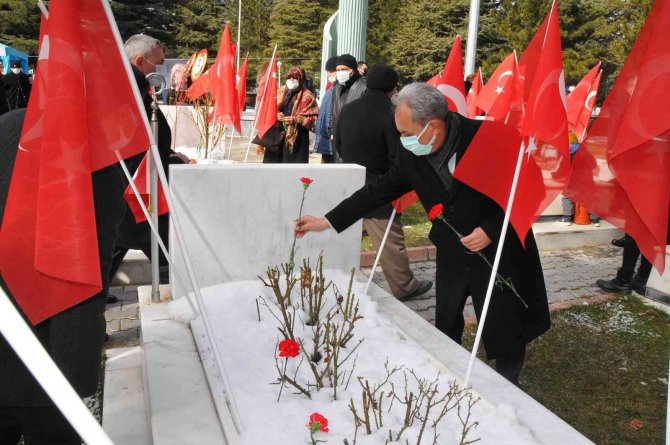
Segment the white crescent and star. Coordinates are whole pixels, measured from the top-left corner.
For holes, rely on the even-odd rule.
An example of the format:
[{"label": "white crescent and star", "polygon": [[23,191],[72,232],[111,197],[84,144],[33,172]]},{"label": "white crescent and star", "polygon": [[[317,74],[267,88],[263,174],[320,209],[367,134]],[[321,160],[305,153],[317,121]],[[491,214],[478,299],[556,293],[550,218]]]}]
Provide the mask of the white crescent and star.
[{"label": "white crescent and star", "polygon": [[593,105],[595,104],[595,99],[597,95],[597,91],[591,91],[587,96],[585,100],[584,106],[590,113],[593,109]]},{"label": "white crescent and star", "polygon": [[467,116],[467,105],[466,100],[463,94],[455,87],[451,85],[441,84],[436,87],[445,97],[449,99],[453,102],[457,112],[462,115]]}]

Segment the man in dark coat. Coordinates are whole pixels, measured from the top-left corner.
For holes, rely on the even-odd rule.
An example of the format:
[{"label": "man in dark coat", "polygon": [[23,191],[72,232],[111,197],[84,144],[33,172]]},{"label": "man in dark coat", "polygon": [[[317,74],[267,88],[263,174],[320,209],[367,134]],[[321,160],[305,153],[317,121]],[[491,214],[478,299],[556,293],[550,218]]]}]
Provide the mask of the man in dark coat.
[{"label": "man in dark coat", "polygon": [[[341,154],[343,163],[354,163],[366,167],[366,183],[373,181],[388,171],[402,148],[393,117],[393,108],[391,97],[397,93],[398,74],[388,65],[374,65],[369,70],[367,76],[367,91],[362,97],[348,104],[342,109],[335,135],[336,149]],[[393,295],[400,300],[407,300],[423,294],[432,287],[432,282],[427,280],[417,281],[409,265],[400,216],[396,215],[390,229],[380,260],[382,269]],[[378,252],[392,213],[392,206],[388,203],[367,214],[363,220],[363,227],[370,237],[374,247]]]},{"label": "man in dark coat", "polygon": [[[73,387],[82,398],[95,394],[100,376],[102,352],[105,336],[105,323],[104,314],[109,282],[112,256],[120,225],[125,212],[124,185],[121,172],[116,164],[93,173],[92,178],[103,290],[85,301],[34,326],[33,331]],[[0,336],[0,445],[16,445],[23,434],[26,444],[42,444],[81,445],[81,440],[26,368],[2,336]],[[4,215],[5,205],[24,117],[25,109],[11,111],[0,117],[0,222]],[[11,294],[0,276],[0,284],[11,299]]]},{"label": "man in dark coat", "polygon": [[[329,134],[334,136],[335,130],[337,127],[337,121],[341,112],[345,105],[361,97],[365,92],[367,88],[365,79],[358,71],[356,59],[352,56],[348,54],[338,55],[336,70],[336,77],[337,81],[333,88],[333,92],[330,121],[328,128]],[[340,162],[340,154],[335,150],[335,162]]]},{"label": "man in dark coat", "polygon": [[[438,90],[426,84],[418,83],[405,87],[399,94],[395,119],[405,150],[401,150],[397,161],[388,173],[363,187],[321,218],[306,215],[297,224],[295,230],[301,236],[308,231],[321,231],[332,227],[340,233],[367,213],[413,189],[417,192],[422,204],[427,211],[437,204],[444,204],[444,216],[457,231],[465,236],[461,239],[441,220],[435,219],[429,237],[437,248],[436,300],[436,327],[460,344],[464,326],[463,310],[467,296],[472,295],[476,315],[480,316],[491,271],[490,266],[474,252],[482,252],[492,263],[504,216],[502,209],[492,200],[454,178],[452,173],[482,123],[448,112],[443,96]],[[525,238],[525,251],[514,230],[508,230],[498,271],[501,276],[511,279],[528,308],[505,286],[495,286],[483,334],[483,341],[487,356],[496,360],[496,371],[515,384],[524,361],[526,344],[546,331],[550,325],[547,299],[540,259],[531,229]]]},{"label": "man in dark coat", "polygon": [[[145,76],[156,71],[156,65],[164,64],[163,50],[159,41],[147,35],[140,34],[131,37],[127,40],[125,46],[126,54],[132,65],[134,77],[141,95],[148,119],[152,117],[150,85]],[[120,232],[111,272],[111,279],[115,275],[129,249],[140,249],[150,260],[151,256],[151,229],[147,221],[137,224],[132,213],[128,207]],[[187,157],[171,149],[172,140],[170,127],[163,113],[159,109],[157,113],[158,123],[158,136],[157,145],[166,176],[169,177],[169,164],[183,164],[189,161]],[[168,246],[169,222],[169,214],[165,214],[158,217],[158,231],[166,247]],[[169,279],[169,266],[164,254],[160,251],[159,262],[161,283],[167,283]],[[125,161],[131,174],[135,173],[145,155],[144,152]]]},{"label": "man in dark coat", "polygon": [[5,85],[6,95],[11,109],[26,108],[31,90],[30,80],[27,75],[22,71],[21,61],[15,60],[10,62],[10,72],[4,76],[3,80]]}]

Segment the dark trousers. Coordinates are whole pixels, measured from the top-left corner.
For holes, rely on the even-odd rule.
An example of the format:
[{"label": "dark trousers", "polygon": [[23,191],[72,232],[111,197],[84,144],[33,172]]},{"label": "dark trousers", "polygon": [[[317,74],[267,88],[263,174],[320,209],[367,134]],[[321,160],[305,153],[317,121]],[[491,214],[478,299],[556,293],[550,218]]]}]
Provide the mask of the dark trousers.
[{"label": "dark trousers", "polygon": [[[458,305],[455,313],[451,313],[453,306],[447,301],[447,297],[441,289],[446,289],[449,285],[439,272],[440,267],[449,267],[438,253],[436,261],[437,268],[436,279],[436,303],[435,326],[450,338],[460,345],[462,344],[462,337],[464,330],[465,322],[463,313],[468,296],[470,296],[470,289],[466,287],[458,299]],[[504,356],[496,357],[496,371],[509,381],[518,386],[519,384],[518,380],[523,364],[525,357],[525,345],[520,345],[519,350],[510,353]]]},{"label": "dark trousers", "polygon": [[[634,239],[626,233],[624,241],[622,267],[617,271],[617,276],[621,281],[628,282],[632,280],[635,273],[635,269],[638,259],[640,256],[640,250]],[[642,257],[635,280],[645,284],[650,274],[652,265],[643,255]]]},{"label": "dark trousers", "polygon": [[0,445],[16,445],[23,435],[25,445],[81,445],[82,440],[55,406],[45,407],[0,407]]}]

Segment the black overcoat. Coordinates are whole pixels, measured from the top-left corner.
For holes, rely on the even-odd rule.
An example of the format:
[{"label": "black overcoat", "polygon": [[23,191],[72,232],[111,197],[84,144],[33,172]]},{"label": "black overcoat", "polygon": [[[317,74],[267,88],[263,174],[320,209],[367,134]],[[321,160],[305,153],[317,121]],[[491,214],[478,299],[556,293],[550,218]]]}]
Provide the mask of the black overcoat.
[{"label": "black overcoat", "polygon": [[[366,168],[366,183],[371,182],[386,173],[394,162],[401,147],[399,135],[395,124],[391,99],[381,91],[368,89],[360,98],[344,106],[340,115],[334,137],[335,148],[342,158],[342,163],[352,163],[360,165]],[[392,206],[388,203],[365,216],[369,218],[389,218],[392,211]]]},{"label": "black overcoat", "polygon": [[[494,242],[482,251],[492,264],[504,216],[502,210],[494,201],[455,179],[451,189],[447,190],[425,156],[416,156],[403,148],[390,172],[371,183],[367,184],[328,213],[326,217],[336,231],[341,232],[369,212],[413,189],[417,192],[423,207],[428,211],[436,204],[443,203],[445,217],[462,235],[467,235],[480,226]],[[524,250],[514,230],[510,229],[506,237],[499,272],[503,277],[512,279],[520,295],[528,305],[528,309],[505,287],[495,287],[483,335],[484,346],[489,359],[518,354],[519,348],[546,331],[550,325],[547,298],[541,265],[532,230],[527,235]],[[437,305],[447,309],[437,315],[436,326],[446,334],[454,324],[464,296],[471,294],[478,318],[481,312],[491,269],[480,257],[467,251],[453,231],[442,221],[436,220],[432,225],[429,237],[437,248],[438,256],[437,281],[447,284],[436,289]],[[453,146],[442,149],[455,149],[458,164],[481,123],[450,112],[446,119],[448,132],[457,132]]]}]

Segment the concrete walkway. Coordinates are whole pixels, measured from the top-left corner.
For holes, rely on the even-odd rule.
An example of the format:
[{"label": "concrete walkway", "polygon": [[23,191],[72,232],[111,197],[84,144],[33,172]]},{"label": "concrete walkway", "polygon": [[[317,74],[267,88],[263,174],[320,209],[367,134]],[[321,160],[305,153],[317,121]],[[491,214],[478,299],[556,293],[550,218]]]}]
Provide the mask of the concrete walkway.
[{"label": "concrete walkway", "polygon": [[[582,304],[602,301],[610,296],[595,287],[595,281],[599,278],[613,278],[621,262],[621,249],[611,246],[600,246],[578,249],[547,251],[540,252],[551,310],[568,307],[575,304]],[[136,286],[114,287],[109,292],[120,300],[116,303],[108,305],[106,314],[107,330],[110,338],[107,344],[107,348],[134,346],[138,344],[140,332],[139,309]],[[429,322],[434,324],[435,310],[435,291],[434,287],[424,295],[405,304]],[[435,261],[414,262],[411,266],[418,278],[434,281],[435,275]],[[374,279],[376,283],[389,290],[380,268]],[[465,312],[469,322],[474,322],[474,311],[472,305],[468,302]],[[363,268],[362,273],[369,276],[370,268]]]}]

